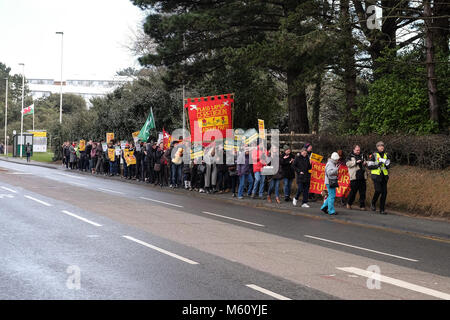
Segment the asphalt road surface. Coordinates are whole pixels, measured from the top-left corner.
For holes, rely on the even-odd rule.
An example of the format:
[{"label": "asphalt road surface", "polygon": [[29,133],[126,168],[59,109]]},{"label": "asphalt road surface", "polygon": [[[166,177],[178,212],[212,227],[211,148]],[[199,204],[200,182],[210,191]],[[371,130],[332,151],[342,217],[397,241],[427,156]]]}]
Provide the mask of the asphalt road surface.
[{"label": "asphalt road surface", "polygon": [[0,299],[301,299],[450,299],[450,241],[436,240],[374,228],[281,213],[172,192],[153,186],[132,184],[121,181],[92,176],[70,171],[11,163],[0,160]]}]

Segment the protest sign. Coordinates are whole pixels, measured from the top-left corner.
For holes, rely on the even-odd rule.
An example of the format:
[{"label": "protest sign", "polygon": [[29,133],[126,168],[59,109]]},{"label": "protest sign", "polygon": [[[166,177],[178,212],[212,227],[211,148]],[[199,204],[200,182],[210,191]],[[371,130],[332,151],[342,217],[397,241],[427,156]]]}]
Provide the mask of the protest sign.
[{"label": "protest sign", "polygon": [[[191,142],[201,142],[199,141],[194,141],[195,137],[194,131],[200,129],[202,141],[203,141],[203,134],[209,130],[218,130],[221,132],[223,140],[226,136],[226,129],[232,129],[232,104],[234,101],[234,96],[230,94],[196,98],[190,98],[186,99],[185,107],[188,111],[190,125],[191,137]],[[217,139],[220,137],[215,137],[213,138]]]},{"label": "protest sign", "polygon": [[109,161],[114,162],[115,160],[115,149],[113,148],[108,148],[108,155]]},{"label": "protest sign", "polygon": [[80,140],[79,145],[79,151],[85,151],[86,145],[86,141],[84,140]]},{"label": "protest sign", "polygon": [[316,162],[321,163],[323,159],[323,156],[313,153],[312,152],[310,158],[311,162],[315,161]]},{"label": "protest sign", "polygon": [[106,139],[108,145],[112,139],[113,141],[114,139],[114,133],[106,133]]},{"label": "protest sign", "polygon": [[108,148],[107,143],[102,143],[102,148],[103,152],[106,152]]},{"label": "protest sign", "polygon": [[[311,164],[312,165],[311,174],[310,188],[309,192],[319,194],[326,188],[325,183],[325,168],[326,164],[313,161]],[[336,197],[342,197],[347,195],[350,190],[350,179],[347,166],[340,165],[338,173],[338,180],[339,186],[336,190]]]},{"label": "protest sign", "polygon": [[264,120],[260,119],[258,119],[259,136],[260,139],[264,139],[266,138],[265,135],[265,129]]}]

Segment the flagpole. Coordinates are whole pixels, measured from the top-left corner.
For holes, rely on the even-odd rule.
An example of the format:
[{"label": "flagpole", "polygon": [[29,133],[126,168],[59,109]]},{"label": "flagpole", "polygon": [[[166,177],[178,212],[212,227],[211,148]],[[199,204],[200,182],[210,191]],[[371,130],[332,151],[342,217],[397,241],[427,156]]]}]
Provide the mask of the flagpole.
[{"label": "flagpole", "polygon": [[6,78],[6,86],[5,103],[5,145],[4,149],[5,155],[6,157],[8,153],[7,152],[8,145],[7,138],[7,120],[8,102],[8,78]]},{"label": "flagpole", "polygon": [[23,142],[22,143],[20,147],[20,158],[22,158],[22,151],[24,143],[23,134],[23,118],[24,100],[24,63],[20,63],[19,65],[22,65],[22,100],[21,119],[21,133],[19,142]]},{"label": "flagpole", "polygon": [[35,121],[34,112],[35,114],[34,102],[33,105],[33,132],[35,129],[35,124],[34,126]]}]

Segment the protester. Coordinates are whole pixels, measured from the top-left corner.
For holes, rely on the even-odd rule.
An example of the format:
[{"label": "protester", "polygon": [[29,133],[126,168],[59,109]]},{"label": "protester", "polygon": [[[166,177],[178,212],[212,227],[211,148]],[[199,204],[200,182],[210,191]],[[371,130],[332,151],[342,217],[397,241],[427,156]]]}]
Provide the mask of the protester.
[{"label": "protester", "polygon": [[103,168],[104,156],[103,148],[102,143],[103,145],[103,139],[101,142],[97,144],[96,149],[96,156],[97,160],[94,171],[97,174],[103,174],[104,172]]},{"label": "protester", "polygon": [[216,149],[213,145],[209,150],[205,152],[204,157],[205,162],[206,166],[205,177],[205,185],[204,185],[206,193],[215,193],[217,190],[216,191],[217,177]]},{"label": "protester", "polygon": [[302,205],[303,208],[309,208],[308,202],[308,198],[310,181],[310,171],[312,167],[310,160],[308,156],[307,150],[304,148],[300,150],[300,155],[296,157],[293,166],[297,175],[297,180],[296,178],[297,186],[297,192],[293,200],[293,205],[296,206],[299,198],[300,194],[303,194]]},{"label": "protester", "polygon": [[278,157],[279,159],[277,172],[273,175],[267,177],[269,184],[267,199],[269,203],[272,203],[271,195],[274,190],[275,194],[275,199],[278,204],[280,204],[280,200],[279,189],[280,182],[283,177],[283,170],[281,164],[283,157],[280,153],[278,147],[274,146],[272,146],[269,152],[268,156],[268,160],[270,160],[270,165],[273,166],[273,161],[275,157]]},{"label": "protester", "polygon": [[162,188],[163,184],[163,176],[164,172],[162,169],[163,164],[161,163],[163,154],[164,154],[164,145],[162,141],[157,148],[155,152],[154,167],[155,178],[154,185],[155,185],[159,184]]},{"label": "protester", "polygon": [[236,160],[237,152],[236,150],[233,150],[233,160],[231,164],[227,164],[228,175],[230,180],[231,187],[232,197],[236,197],[236,189],[238,182],[238,180],[239,176],[238,176]]},{"label": "protester", "polygon": [[327,188],[328,192],[328,196],[321,208],[322,211],[331,215],[336,215],[337,213],[334,207],[334,203],[336,195],[336,189],[338,186],[338,174],[339,166],[337,165],[339,158],[338,152],[333,152],[325,167],[325,184]]},{"label": "protester", "polygon": [[280,163],[282,170],[284,189],[284,197],[286,202],[291,201],[293,200],[290,198],[292,182],[295,177],[295,172],[292,166],[294,161],[294,156],[291,152],[291,148],[285,144],[284,148],[284,152]]},{"label": "protester", "polygon": [[371,177],[373,181],[374,185],[375,192],[372,199],[371,204],[371,210],[376,212],[376,204],[381,194],[380,203],[380,214],[386,214],[385,209],[385,204],[387,196],[387,185],[389,177],[388,172],[390,165],[390,160],[385,150],[384,142],[380,141],[376,145],[377,151],[371,154],[370,158],[368,162],[368,167],[371,171]]},{"label": "protester", "polygon": [[217,178],[217,189],[218,193],[225,193],[229,192],[229,178],[228,167],[226,163],[226,153],[224,149],[222,144],[221,143],[218,147],[218,151],[216,155]]},{"label": "protester", "polygon": [[259,199],[263,199],[264,184],[265,180],[265,176],[261,172],[262,169],[266,164],[267,153],[262,145],[261,145],[252,151],[253,169],[254,177],[254,181],[252,193],[251,197],[254,198],[256,197],[256,194],[258,191]]},{"label": "protester", "polygon": [[238,199],[243,199],[243,195],[246,181],[248,182],[247,193],[249,197],[252,191],[253,183],[253,178],[251,173],[252,171],[252,166],[250,163],[250,154],[248,146],[245,146],[243,151],[239,153],[237,161],[237,169],[239,178]]},{"label": "protester", "polygon": [[173,188],[177,188],[182,185],[181,184],[182,177],[181,175],[182,171],[183,157],[183,148],[178,144],[180,143],[176,143],[174,147],[176,151],[175,155],[172,159],[171,174],[171,187]]},{"label": "protester", "polygon": [[359,145],[354,145],[352,151],[347,158],[346,165],[348,168],[350,179],[350,192],[348,198],[347,205],[347,209],[352,209],[352,205],[355,199],[357,193],[359,192],[360,210],[365,210],[366,189],[366,185],[367,173],[365,169],[367,164],[363,156]]},{"label": "protester", "polygon": [[28,142],[25,148],[25,149],[26,154],[27,162],[30,162],[31,153],[32,151],[32,147],[29,142]]}]

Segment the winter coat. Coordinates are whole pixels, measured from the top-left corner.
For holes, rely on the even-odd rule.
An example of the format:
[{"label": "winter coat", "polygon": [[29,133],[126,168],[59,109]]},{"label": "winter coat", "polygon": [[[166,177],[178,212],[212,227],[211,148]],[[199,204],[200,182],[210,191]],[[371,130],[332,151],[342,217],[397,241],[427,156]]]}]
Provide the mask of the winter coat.
[{"label": "winter coat", "polygon": [[175,165],[179,165],[183,163],[183,150],[182,148],[178,148],[174,158],[172,158],[172,163],[177,164]]},{"label": "winter coat", "polygon": [[337,179],[338,177],[338,168],[334,160],[330,159],[328,159],[328,161],[325,167],[325,184],[329,184],[329,178],[332,178]]},{"label": "winter coat", "polygon": [[69,147],[70,157],[70,162],[76,162],[76,152],[74,147],[72,146]]},{"label": "winter coat", "polygon": [[244,175],[250,174],[252,170],[251,165],[249,160],[250,156],[249,153],[247,156],[244,151],[243,151],[239,153],[238,160],[237,168],[238,174],[239,176]]},{"label": "winter coat", "polygon": [[266,151],[258,149],[252,151],[253,168],[253,172],[261,172],[261,169],[266,165],[267,157],[267,151]]},{"label": "winter coat", "polygon": [[292,179],[295,177],[295,171],[291,163],[290,164],[291,159],[294,159],[294,156],[291,152],[288,157],[289,158],[284,159],[285,154],[283,153],[280,159],[280,164],[282,171],[283,178]]},{"label": "winter coat", "polygon": [[[365,160],[363,155],[356,155],[352,153],[348,156],[346,163],[351,181],[356,180],[366,180],[367,178],[367,172],[363,165],[363,163]],[[357,162],[358,160],[362,161],[358,164]]]},{"label": "winter coat", "polygon": [[[281,164],[282,158],[281,154],[277,156],[279,157],[278,165],[278,170],[276,174],[269,176],[267,176],[267,179],[271,180],[272,179],[278,180],[283,179],[283,174]],[[273,166],[274,165],[272,160],[273,158],[269,153],[269,157],[268,160],[271,160],[268,163],[269,166]]]},{"label": "winter coat", "polygon": [[308,157],[309,156],[304,157],[301,155],[296,157],[294,161],[293,166],[294,169],[297,174],[297,184],[302,183],[306,183],[310,181],[310,175],[309,171],[312,167],[311,163]]}]

